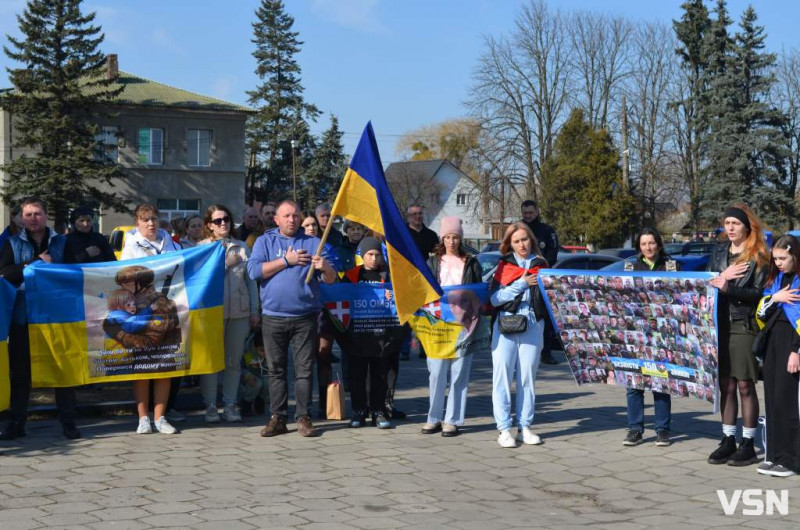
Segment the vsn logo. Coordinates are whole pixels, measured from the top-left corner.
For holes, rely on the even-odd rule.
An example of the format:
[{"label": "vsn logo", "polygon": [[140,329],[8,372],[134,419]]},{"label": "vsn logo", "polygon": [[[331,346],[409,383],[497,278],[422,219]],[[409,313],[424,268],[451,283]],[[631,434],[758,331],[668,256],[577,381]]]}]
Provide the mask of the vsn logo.
[{"label": "vsn logo", "polygon": [[725,515],[733,515],[735,512],[740,500],[746,508],[742,508],[742,515],[750,516],[773,515],[776,509],[780,515],[788,515],[789,511],[789,499],[788,490],[780,490],[780,498],[775,490],[748,489],[742,490],[738,489],[733,491],[732,497],[729,500],[725,490],[716,490]]}]

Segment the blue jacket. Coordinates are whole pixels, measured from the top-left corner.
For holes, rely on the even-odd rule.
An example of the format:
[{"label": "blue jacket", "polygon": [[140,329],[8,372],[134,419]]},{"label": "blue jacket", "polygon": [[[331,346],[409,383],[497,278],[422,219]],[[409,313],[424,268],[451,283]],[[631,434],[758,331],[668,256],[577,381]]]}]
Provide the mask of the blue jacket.
[{"label": "blue jacket", "polygon": [[[11,237],[8,241],[13,251],[15,264],[20,265],[27,263],[34,259],[34,247],[27,237],[27,231],[23,230],[18,234]],[[48,235],[47,249],[54,263],[62,263],[65,243],[65,237],[56,233],[51,229],[47,227]],[[12,323],[23,325],[27,323],[27,319],[24,286],[24,280],[18,289],[12,314]]]},{"label": "blue jacket", "polygon": [[120,324],[124,333],[131,333],[135,334],[145,330],[153,315],[153,311],[149,307],[134,315],[122,310],[113,310],[108,313],[107,320],[112,324]]},{"label": "blue jacket", "polygon": [[[269,279],[262,279],[262,264],[283,257],[290,247],[296,250],[305,249],[311,256],[315,253],[320,242],[319,238],[306,235],[301,229],[292,237],[283,236],[277,227],[265,233],[256,240],[251,257],[246,266],[250,278],[261,281],[260,294],[262,313],[267,316],[290,317],[302,316],[319,311],[322,306],[318,274],[314,275],[310,284],[305,284],[305,278],[311,265],[290,267],[281,270]],[[325,246],[321,254],[329,263],[333,263],[329,248]]]}]

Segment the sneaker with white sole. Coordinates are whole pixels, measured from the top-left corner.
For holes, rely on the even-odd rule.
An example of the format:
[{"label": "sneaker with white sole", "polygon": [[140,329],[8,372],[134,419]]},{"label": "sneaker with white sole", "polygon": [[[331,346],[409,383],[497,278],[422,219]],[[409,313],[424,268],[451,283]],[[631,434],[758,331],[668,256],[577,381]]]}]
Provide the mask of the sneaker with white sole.
[{"label": "sneaker with white sole", "polygon": [[763,474],[779,477],[788,477],[793,476],[796,474],[794,471],[779,464],[775,464],[768,470],[763,472],[759,471]]},{"label": "sneaker with white sole", "polygon": [[768,474],[768,470],[769,471],[775,466],[772,462],[765,460],[758,466],[757,467],[757,472],[760,474]]},{"label": "sneaker with white sole", "polygon": [[534,433],[528,427],[524,427],[519,430],[517,435],[516,440],[523,443],[527,445],[538,445],[542,444],[542,440],[538,435]]},{"label": "sneaker with white sole", "polygon": [[139,418],[139,423],[136,431],[138,435],[139,434],[148,434],[152,433],[152,428],[150,420],[148,416],[144,416]]},{"label": "sneaker with white sole", "polygon": [[186,421],[186,416],[180,412],[173,408],[168,410],[164,417],[171,422],[182,422]]},{"label": "sneaker with white sole", "polygon": [[206,407],[205,416],[205,423],[219,423],[221,420],[216,405],[210,405]]},{"label": "sneaker with white sole", "polygon": [[504,448],[515,448],[517,445],[517,441],[515,437],[511,433],[511,429],[507,429],[500,432],[498,440],[499,445]]},{"label": "sneaker with white sole", "polygon": [[239,411],[237,409],[239,408],[234,404],[230,404],[225,406],[223,413],[223,417],[224,421],[231,423],[236,422],[242,422],[242,417]]},{"label": "sneaker with white sole", "polygon": [[168,422],[164,415],[162,416],[155,421],[155,427],[158,432],[164,434],[173,434],[177,433],[177,429]]}]

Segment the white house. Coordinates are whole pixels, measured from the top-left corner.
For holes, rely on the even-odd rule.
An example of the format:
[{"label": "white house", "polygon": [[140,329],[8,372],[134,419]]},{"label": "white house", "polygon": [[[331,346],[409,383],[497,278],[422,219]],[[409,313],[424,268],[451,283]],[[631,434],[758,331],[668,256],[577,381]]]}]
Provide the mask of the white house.
[{"label": "white house", "polygon": [[[483,224],[484,211],[481,204],[478,185],[468,176],[447,160],[446,159],[400,162],[390,164],[385,171],[387,179],[393,188],[398,181],[404,181],[424,192],[428,191],[428,196],[424,202],[425,210],[425,224],[437,233],[442,218],[448,216],[456,216],[462,219],[465,239],[480,240],[490,239],[491,235],[489,223]],[[395,197],[401,202],[400,197]]]}]

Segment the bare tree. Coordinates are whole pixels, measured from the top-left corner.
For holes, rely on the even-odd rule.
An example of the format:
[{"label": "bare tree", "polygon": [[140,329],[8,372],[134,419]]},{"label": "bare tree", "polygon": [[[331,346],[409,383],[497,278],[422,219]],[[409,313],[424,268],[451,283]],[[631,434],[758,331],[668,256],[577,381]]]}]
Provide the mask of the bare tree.
[{"label": "bare tree", "polygon": [[[775,73],[777,81],[770,96],[775,107],[781,110],[785,117],[782,127],[784,144],[789,154],[785,163],[786,183],[790,196],[798,200],[798,177],[800,177],[800,52],[794,48],[789,50],[783,50],[778,59]],[[789,228],[794,228],[795,224],[793,218],[787,219]]]},{"label": "bare tree", "polygon": [[633,173],[637,194],[642,202],[644,218],[652,225],[656,217],[656,204],[668,202],[677,205],[686,196],[681,191],[684,186],[676,186],[674,182],[680,159],[675,155],[674,131],[670,125],[667,106],[672,95],[671,90],[678,73],[678,62],[673,50],[677,45],[671,26],[659,23],[643,23],[631,35],[631,54],[630,73],[626,81],[625,87],[630,105],[629,111],[631,159],[637,168]]},{"label": "bare tree", "polygon": [[435,209],[441,206],[441,194],[443,190],[443,185],[423,172],[417,170],[412,166],[401,165],[394,165],[391,172],[387,174],[387,183],[396,202],[401,211],[405,211],[410,205],[419,205],[426,209]]},{"label": "bare tree", "polygon": [[628,47],[627,43],[633,28],[631,22],[621,17],[613,17],[586,11],[581,11],[571,14],[568,30],[572,47],[571,52],[576,103],[584,109],[587,118],[592,127],[609,129],[610,108],[616,98],[620,82],[627,74]]}]

